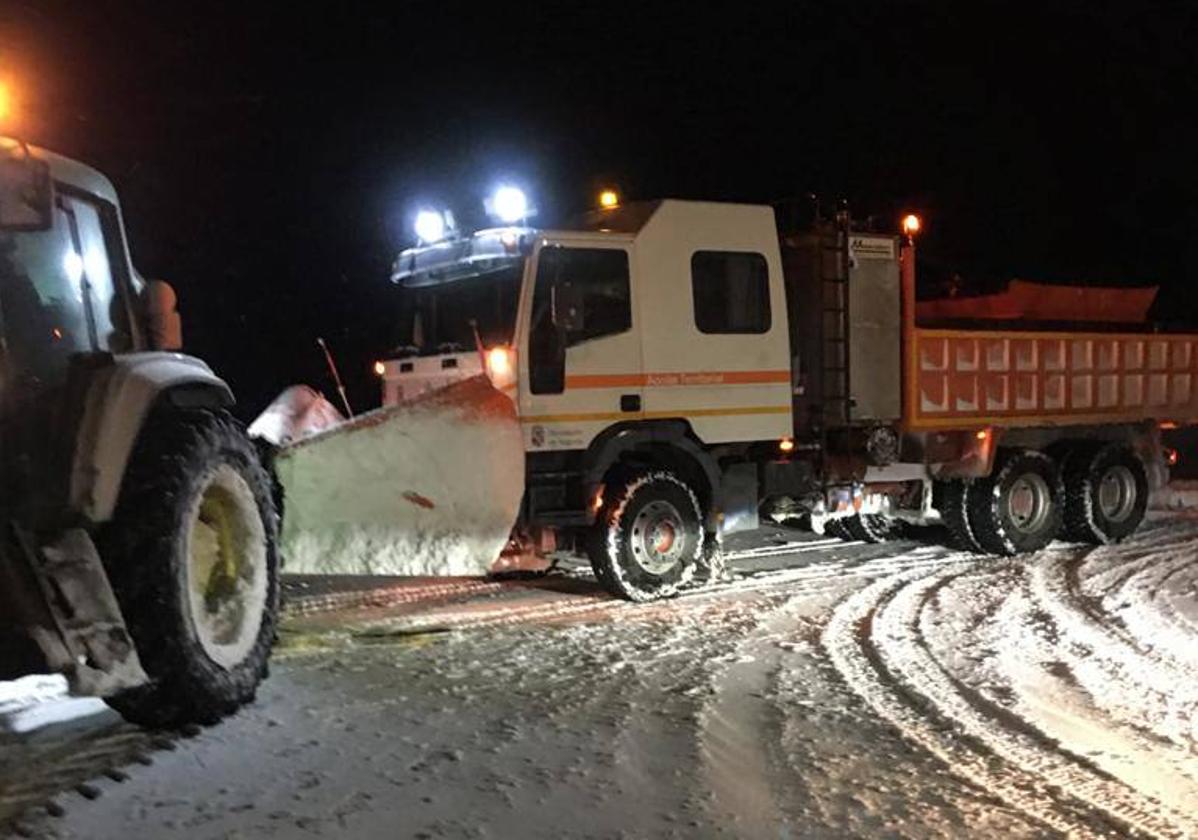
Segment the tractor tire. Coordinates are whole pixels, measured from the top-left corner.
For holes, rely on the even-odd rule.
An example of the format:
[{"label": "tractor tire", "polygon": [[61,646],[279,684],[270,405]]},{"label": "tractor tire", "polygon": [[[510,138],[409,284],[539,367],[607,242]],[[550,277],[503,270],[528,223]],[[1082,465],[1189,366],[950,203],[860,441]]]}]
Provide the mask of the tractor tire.
[{"label": "tractor tire", "polygon": [[899,524],[885,516],[876,514],[858,514],[844,520],[844,527],[848,534],[850,539],[868,543],[883,543],[897,538],[899,534]]},{"label": "tractor tire", "polygon": [[275,636],[279,597],[277,533],[278,519],[272,500],[272,485],[251,443],[230,416],[223,411],[159,409],[146,422],[127,469],[114,518],[99,534],[100,553],[150,683],[107,698],[111,706],[132,722],[155,728],[214,723],[254,699],[259,682],[268,674],[268,661]]},{"label": "tractor tire", "polygon": [[991,476],[973,481],[967,495],[968,522],[978,543],[986,553],[1009,556],[1041,550],[1061,533],[1063,520],[1064,489],[1056,463],[1045,453],[1033,450],[1011,450],[1001,456]]},{"label": "tractor tire", "polygon": [[1074,541],[1101,544],[1117,543],[1132,534],[1143,521],[1148,506],[1149,486],[1146,468],[1134,451],[1121,444],[1100,445],[1081,447],[1071,452],[1065,463],[1064,474],[1065,496],[1064,522],[1067,537]]},{"label": "tractor tire", "polygon": [[668,471],[654,470],[626,473],[607,485],[604,506],[588,536],[587,547],[592,566],[599,581],[607,590],[618,597],[640,602],[670,597],[692,581],[703,558],[706,539],[701,508],[696,494],[686,483]]},{"label": "tractor tire", "polygon": [[953,548],[976,553],[985,553],[970,523],[968,509],[969,499],[972,493],[973,480],[959,479],[940,482],[938,505],[942,520],[950,535],[950,541]]}]

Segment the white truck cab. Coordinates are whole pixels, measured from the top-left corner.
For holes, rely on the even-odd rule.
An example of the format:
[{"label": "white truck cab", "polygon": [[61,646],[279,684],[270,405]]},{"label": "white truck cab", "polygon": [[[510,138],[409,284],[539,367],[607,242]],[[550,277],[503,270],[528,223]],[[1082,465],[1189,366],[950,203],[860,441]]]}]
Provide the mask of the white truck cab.
[{"label": "white truck cab", "polygon": [[[506,370],[489,372],[517,401],[527,452],[583,450],[614,424],[649,420],[684,419],[703,444],[788,439],[792,430],[790,344],[782,269],[772,210],[768,207],[667,200],[604,215],[598,229],[577,231],[483,231],[461,244],[407,252],[397,260],[394,278],[414,301],[424,292],[426,302],[407,316],[420,322],[417,337],[469,290],[461,287],[486,281],[497,298],[515,270],[520,272],[519,296],[492,323],[489,335],[437,335],[421,341],[432,353],[421,353],[414,342],[400,356],[383,361],[384,404],[392,404],[483,371],[485,355],[498,348],[507,349]],[[520,246],[483,260],[501,237]]]},{"label": "white truck cab", "polygon": [[[617,487],[652,476],[667,497],[684,487],[682,497],[662,501],[661,539],[643,549],[712,555],[720,534],[757,525],[757,462],[745,452],[775,453],[793,437],[792,347],[780,248],[771,207],[665,200],[628,206],[596,214],[577,230],[499,229],[405,251],[396,261],[393,276],[405,298],[400,353],[380,364],[385,405],[394,405],[485,370],[496,387],[511,397],[517,409],[526,458],[523,526],[541,539],[545,530],[576,544],[604,513]],[[649,593],[656,597],[684,582],[675,574],[624,589],[624,594]],[[684,564],[686,576],[695,573],[695,564]],[[667,536],[687,532],[689,541]]]}]

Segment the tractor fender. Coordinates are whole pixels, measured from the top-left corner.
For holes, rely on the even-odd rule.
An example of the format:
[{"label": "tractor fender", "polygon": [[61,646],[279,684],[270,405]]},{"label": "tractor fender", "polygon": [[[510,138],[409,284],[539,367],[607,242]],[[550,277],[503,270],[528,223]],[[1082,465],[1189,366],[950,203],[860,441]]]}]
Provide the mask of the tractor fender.
[{"label": "tractor fender", "polygon": [[143,425],[152,408],[164,397],[182,407],[221,408],[234,404],[233,392],[205,363],[191,356],[170,352],[145,352],[121,355],[90,377],[86,389],[82,416],[74,444],[69,486],[69,507],[93,523],[101,523],[110,519],[115,509],[128,462]]}]

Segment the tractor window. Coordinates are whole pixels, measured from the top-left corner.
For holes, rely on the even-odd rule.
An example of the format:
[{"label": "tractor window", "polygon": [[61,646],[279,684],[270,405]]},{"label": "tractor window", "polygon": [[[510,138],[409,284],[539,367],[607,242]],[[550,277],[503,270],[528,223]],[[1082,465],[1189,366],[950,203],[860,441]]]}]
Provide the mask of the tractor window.
[{"label": "tractor window", "polygon": [[628,254],[621,249],[545,247],[540,253],[533,307],[535,332],[541,322],[552,320],[555,300],[560,311],[564,299],[576,302],[574,316],[569,324],[561,324],[567,348],[587,341],[628,331],[631,327],[631,305]]},{"label": "tractor window", "polygon": [[767,264],[764,257],[759,253],[700,251],[693,254],[691,262],[693,299],[696,325],[701,332],[708,334],[761,334],[769,331],[771,323]]},{"label": "tractor window", "polygon": [[91,349],[90,332],[78,279],[70,217],[60,206],[53,209],[53,226],[48,230],[32,232],[0,232],[0,315],[3,332],[3,352],[12,371],[39,383],[57,384],[65,373],[68,356]]},{"label": "tractor window", "polygon": [[109,242],[113,239],[106,234],[109,226],[102,207],[95,201],[72,194],[63,198],[74,218],[80,269],[80,283],[86,291],[95,329],[96,349],[118,352],[129,349],[128,320],[122,296],[118,292],[118,278],[116,271],[120,254],[110,254]]}]

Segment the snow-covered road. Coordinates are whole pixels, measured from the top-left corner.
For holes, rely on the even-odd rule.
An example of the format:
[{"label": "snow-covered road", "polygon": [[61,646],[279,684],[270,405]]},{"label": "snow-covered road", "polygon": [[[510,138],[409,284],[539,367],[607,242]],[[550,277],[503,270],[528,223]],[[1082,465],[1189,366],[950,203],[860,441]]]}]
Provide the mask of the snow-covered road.
[{"label": "snow-covered road", "polygon": [[1032,557],[990,561],[915,542],[876,547],[789,540],[782,532],[739,551],[735,582],[663,603],[637,606],[605,598],[585,576],[440,590],[433,597],[293,618],[259,703],[223,725],[174,739],[149,736],[106,717],[0,741],[0,818],[27,835],[73,837],[451,837],[1128,836],[1198,837],[1198,515],[1159,515],[1126,545],[1098,549],[1058,544]]}]

